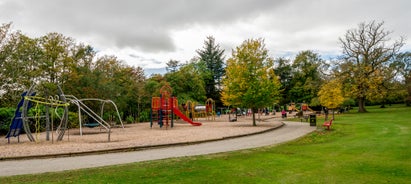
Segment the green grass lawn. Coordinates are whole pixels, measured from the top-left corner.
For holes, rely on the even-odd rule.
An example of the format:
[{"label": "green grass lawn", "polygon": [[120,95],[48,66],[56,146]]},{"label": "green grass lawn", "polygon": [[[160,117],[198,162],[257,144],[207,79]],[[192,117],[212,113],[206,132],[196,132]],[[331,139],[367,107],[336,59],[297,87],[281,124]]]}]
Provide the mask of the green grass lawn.
[{"label": "green grass lawn", "polygon": [[[397,105],[382,109],[375,107],[368,107],[369,113],[360,114],[353,112],[337,116],[330,131],[325,131],[319,126],[319,130],[295,141],[277,146],[225,153],[201,156],[170,159],[96,168],[54,173],[6,177],[0,178],[0,183],[128,183],[411,183],[411,108]],[[319,118],[318,123],[319,125],[324,121]]]}]

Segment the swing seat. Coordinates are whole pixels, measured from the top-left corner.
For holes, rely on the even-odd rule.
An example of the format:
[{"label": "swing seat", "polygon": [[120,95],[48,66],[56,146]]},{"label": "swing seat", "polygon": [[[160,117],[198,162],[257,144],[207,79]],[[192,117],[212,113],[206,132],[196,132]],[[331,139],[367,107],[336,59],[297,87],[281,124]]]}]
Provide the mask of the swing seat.
[{"label": "swing seat", "polygon": [[84,124],[85,127],[92,128],[99,126],[100,126],[100,124],[96,122],[92,123],[88,123]]}]

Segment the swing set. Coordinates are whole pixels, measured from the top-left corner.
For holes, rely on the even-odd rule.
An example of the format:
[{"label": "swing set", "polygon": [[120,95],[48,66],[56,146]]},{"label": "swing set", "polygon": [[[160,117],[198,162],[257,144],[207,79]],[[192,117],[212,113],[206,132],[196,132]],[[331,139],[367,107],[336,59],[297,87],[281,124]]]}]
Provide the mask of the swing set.
[{"label": "swing set", "polygon": [[[80,135],[82,135],[82,123],[81,112],[83,112],[96,121],[96,123],[90,124],[85,123],[84,126],[89,127],[93,127],[100,126],[106,129],[108,134],[108,141],[110,141],[111,125],[103,119],[104,108],[106,103],[111,103],[114,107],[117,113],[118,120],[120,121],[122,128],[124,128],[119,112],[115,103],[110,100],[103,100],[94,98],[78,99],[72,95],[65,95],[59,85],[57,88],[57,95],[53,96],[44,95],[47,97],[35,96],[35,85],[32,85],[29,89],[22,94],[22,98],[17,107],[12,123],[11,123],[9,132],[6,137],[10,144],[10,137],[18,137],[18,142],[20,141],[19,136],[23,128],[30,142],[38,142],[40,133],[43,129],[42,124],[44,118],[45,120],[46,140],[49,141],[51,132],[52,141],[54,141],[54,129],[56,130],[57,136],[57,141],[61,141],[63,138],[68,127],[68,107],[71,103],[77,105],[79,114]],[[83,103],[83,101],[96,101],[101,102],[101,115],[96,114],[93,110]],[[59,122],[55,129],[54,120],[58,118]],[[36,132],[34,137],[31,128]]]}]

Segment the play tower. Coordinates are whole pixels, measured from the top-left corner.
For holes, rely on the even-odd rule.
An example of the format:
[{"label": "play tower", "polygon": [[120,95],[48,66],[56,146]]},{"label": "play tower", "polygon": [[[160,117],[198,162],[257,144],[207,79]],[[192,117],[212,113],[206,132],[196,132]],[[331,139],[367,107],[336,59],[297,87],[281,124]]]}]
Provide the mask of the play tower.
[{"label": "play tower", "polygon": [[200,126],[201,124],[202,123],[194,122],[180,111],[178,107],[178,101],[176,97],[172,97],[171,94],[172,94],[172,90],[170,86],[168,85],[164,85],[160,90],[160,97],[152,97],[151,113],[151,117],[150,126],[151,128],[153,126],[153,122],[158,122],[159,126],[161,127],[166,126],[166,129],[169,125],[170,124],[173,128],[173,124],[174,114],[180,117],[180,118],[194,126]]}]

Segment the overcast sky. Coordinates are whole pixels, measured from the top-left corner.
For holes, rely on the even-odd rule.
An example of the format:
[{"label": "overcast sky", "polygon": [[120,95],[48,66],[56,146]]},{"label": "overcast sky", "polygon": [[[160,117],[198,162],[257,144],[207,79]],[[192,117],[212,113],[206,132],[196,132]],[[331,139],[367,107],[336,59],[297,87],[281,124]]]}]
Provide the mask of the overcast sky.
[{"label": "overcast sky", "polygon": [[272,57],[292,57],[302,50],[312,50],[318,53],[325,59],[333,58],[342,53],[338,38],[343,36],[348,29],[356,28],[360,22],[379,21],[384,21],[386,29],[392,31],[391,37],[396,40],[401,36],[407,38],[403,51],[411,51],[411,23],[411,0],[235,0],[67,0],[0,0],[0,24],[12,22],[13,30],[20,30],[25,34],[32,37],[43,36],[51,32],[56,32],[74,38],[76,42],[89,44],[97,50],[99,55],[114,55],[130,65],[143,67],[147,72],[152,72],[156,69],[166,67],[165,63],[171,59],[185,62],[197,55],[195,51],[202,48],[207,36],[213,36],[218,44],[225,50],[226,58],[231,57],[231,51],[245,40],[252,38],[263,38]]}]

